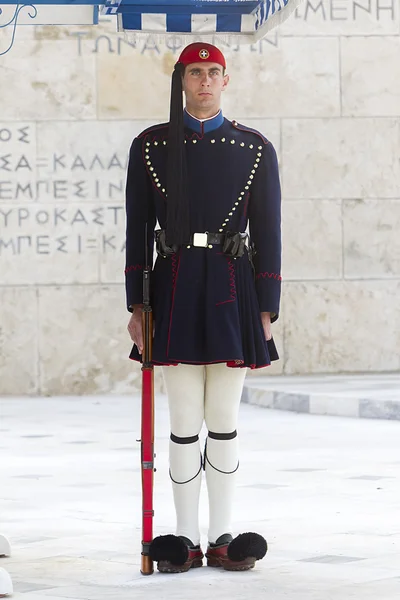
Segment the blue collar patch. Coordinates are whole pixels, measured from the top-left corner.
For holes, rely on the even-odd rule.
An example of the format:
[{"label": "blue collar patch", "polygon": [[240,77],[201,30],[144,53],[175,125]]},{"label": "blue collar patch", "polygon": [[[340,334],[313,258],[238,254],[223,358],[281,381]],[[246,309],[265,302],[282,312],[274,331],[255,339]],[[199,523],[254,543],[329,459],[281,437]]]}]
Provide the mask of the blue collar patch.
[{"label": "blue collar patch", "polygon": [[215,117],[202,121],[192,116],[184,109],[184,124],[185,126],[202,135],[218,128],[223,124],[224,119],[221,109]]}]

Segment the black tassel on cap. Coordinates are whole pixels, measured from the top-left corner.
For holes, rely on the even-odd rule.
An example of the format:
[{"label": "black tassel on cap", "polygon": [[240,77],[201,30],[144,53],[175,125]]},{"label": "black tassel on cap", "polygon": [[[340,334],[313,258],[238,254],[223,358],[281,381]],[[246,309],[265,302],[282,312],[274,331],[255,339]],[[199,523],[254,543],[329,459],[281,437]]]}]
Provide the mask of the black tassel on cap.
[{"label": "black tassel on cap", "polygon": [[168,136],[167,179],[167,208],[166,243],[170,246],[188,244],[190,237],[190,220],[188,200],[186,195],[187,191],[186,178],[186,163],[184,140],[183,102],[182,95],[183,91],[182,82],[185,66],[177,62],[172,77],[169,129]]}]

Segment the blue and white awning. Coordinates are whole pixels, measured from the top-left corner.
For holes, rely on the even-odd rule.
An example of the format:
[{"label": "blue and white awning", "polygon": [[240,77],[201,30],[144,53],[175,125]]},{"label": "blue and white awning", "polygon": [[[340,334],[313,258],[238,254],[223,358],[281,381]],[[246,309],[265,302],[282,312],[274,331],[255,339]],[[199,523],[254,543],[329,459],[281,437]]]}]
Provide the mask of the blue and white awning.
[{"label": "blue and white awning", "polygon": [[135,41],[135,37],[152,35],[161,40],[175,34],[183,37],[183,41],[212,40],[214,36],[236,42],[253,43],[262,38],[272,29],[287,19],[303,0],[106,0],[102,5],[96,0],[33,0],[20,4],[15,4],[15,0],[1,0],[0,9],[0,29],[12,28],[12,35],[10,45],[0,56],[8,52],[14,44],[16,25],[67,24],[97,24],[99,7],[102,15],[115,15],[117,23],[117,30]]},{"label": "blue and white awning", "polygon": [[225,36],[246,42],[252,43],[262,38],[272,29],[288,18],[288,17],[303,0],[120,0],[107,0],[100,14],[107,15],[117,15],[118,23],[118,30],[132,35],[149,34],[164,37],[171,34],[178,34],[190,38],[204,39],[214,36]]}]

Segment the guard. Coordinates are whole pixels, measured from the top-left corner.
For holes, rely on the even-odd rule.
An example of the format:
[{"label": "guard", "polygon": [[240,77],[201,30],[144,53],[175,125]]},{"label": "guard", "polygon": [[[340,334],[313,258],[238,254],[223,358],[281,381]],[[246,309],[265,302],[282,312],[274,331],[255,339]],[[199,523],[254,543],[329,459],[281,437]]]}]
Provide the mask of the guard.
[{"label": "guard", "polygon": [[[145,246],[152,256],[155,241],[157,256],[152,275],[151,301],[154,315],[153,363],[162,367],[168,398],[171,430],[170,443],[170,469],[177,519],[176,535],[159,536],[153,540],[150,552],[162,573],[184,572],[203,564],[198,517],[199,500],[202,476],[205,471],[209,502],[209,525],[206,557],[208,566],[237,571],[250,569],[267,553],[267,542],[262,536],[248,531],[234,538],[231,519],[236,475],[239,464],[237,429],[239,406],[247,368],[255,369],[269,365],[278,355],[271,333],[271,324],[278,319],[281,288],[281,193],[276,153],[271,143],[259,132],[224,117],[221,110],[221,97],[229,83],[224,55],[216,46],[201,42],[188,45],[178,59],[172,76],[170,122],[145,129],[132,143],[126,184],[126,283],[127,307],[132,314],[128,327],[134,345],[130,357],[140,362],[143,345],[142,328],[142,271],[145,265]],[[208,431],[205,449],[200,448],[199,435],[204,422]],[[183,108],[182,91],[187,101]]]}]

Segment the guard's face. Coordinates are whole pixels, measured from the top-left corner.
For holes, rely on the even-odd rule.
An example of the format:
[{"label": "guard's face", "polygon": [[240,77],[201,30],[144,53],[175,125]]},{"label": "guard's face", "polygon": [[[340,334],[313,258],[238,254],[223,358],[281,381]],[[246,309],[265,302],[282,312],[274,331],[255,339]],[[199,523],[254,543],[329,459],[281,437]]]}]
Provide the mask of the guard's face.
[{"label": "guard's face", "polygon": [[221,99],[221,94],[227,86],[229,81],[229,76],[223,74],[223,67],[216,63],[208,63],[192,63],[186,67],[183,82],[183,87],[186,97],[186,106],[189,112],[210,112],[215,111],[215,113],[220,109]]}]

